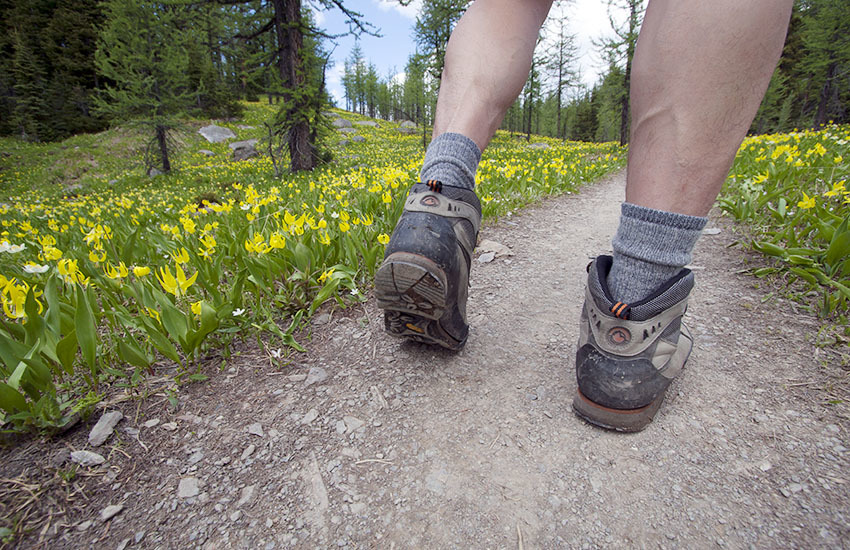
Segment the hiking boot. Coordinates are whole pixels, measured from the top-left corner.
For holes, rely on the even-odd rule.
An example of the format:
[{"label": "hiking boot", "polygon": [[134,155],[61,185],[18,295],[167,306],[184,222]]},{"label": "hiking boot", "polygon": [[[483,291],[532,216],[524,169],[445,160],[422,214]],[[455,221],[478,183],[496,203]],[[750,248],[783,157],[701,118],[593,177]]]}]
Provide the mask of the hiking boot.
[{"label": "hiking boot", "polygon": [[376,273],[375,281],[378,306],[385,310],[385,328],[388,333],[426,343],[436,344],[452,350],[460,350],[466,342],[468,331],[466,308],[471,257],[476,241],[481,219],[481,205],[474,191],[430,181],[413,185],[406,202],[405,207],[386,249],[384,262]]},{"label": "hiking boot", "polygon": [[606,281],[613,261],[611,256],[599,256],[588,268],[589,274],[585,301],[580,320],[580,336],[576,358],[578,392],[572,404],[576,414],[591,423],[604,428],[627,432],[641,431],[650,423],[659,409],[669,384],[682,369],[692,349],[693,340],[682,320],[694,282],[692,271],[684,269],[655,290],[649,297],[630,305],[614,301]]}]

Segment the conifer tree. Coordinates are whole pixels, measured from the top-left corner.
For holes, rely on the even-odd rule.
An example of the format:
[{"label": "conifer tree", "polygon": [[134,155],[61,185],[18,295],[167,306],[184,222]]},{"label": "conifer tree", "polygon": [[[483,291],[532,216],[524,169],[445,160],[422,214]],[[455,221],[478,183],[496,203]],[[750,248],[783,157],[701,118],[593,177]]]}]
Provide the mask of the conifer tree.
[{"label": "conifer tree", "polygon": [[106,21],[99,41],[95,59],[100,72],[108,81],[97,103],[97,110],[115,120],[138,124],[151,130],[152,137],[146,157],[148,168],[158,165],[165,172],[170,172],[170,135],[177,126],[179,115],[185,113],[196,95],[188,86],[188,58],[185,53],[187,42],[184,28],[186,10],[177,6],[134,0],[108,0],[105,4]]}]

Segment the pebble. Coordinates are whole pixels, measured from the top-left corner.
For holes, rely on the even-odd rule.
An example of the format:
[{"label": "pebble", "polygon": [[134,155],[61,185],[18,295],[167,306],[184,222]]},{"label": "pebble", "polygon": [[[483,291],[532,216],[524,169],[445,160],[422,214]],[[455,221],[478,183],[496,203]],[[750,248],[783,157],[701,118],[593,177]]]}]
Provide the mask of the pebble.
[{"label": "pebble", "polygon": [[240,460],[244,461],[245,460],[251,456],[254,452],[256,448],[255,444],[250,444],[242,453]]},{"label": "pebble", "polygon": [[178,498],[190,498],[198,495],[200,491],[200,483],[198,478],[192,477],[188,477],[180,480],[178,487],[177,494]]},{"label": "pebble", "polygon": [[134,536],[134,540],[137,544],[143,540],[147,532],[143,531],[137,531]]},{"label": "pebble", "polygon": [[80,532],[86,531],[92,524],[94,522],[91,520],[87,520],[82,522],[76,526],[76,530]]},{"label": "pebble", "polygon": [[353,416],[344,416],[343,420],[346,427],[346,432],[350,433],[355,431],[363,426],[364,426],[365,422]]},{"label": "pebble", "polygon": [[761,471],[766,472],[772,468],[772,464],[766,460],[764,460],[760,462],[758,466]]},{"label": "pebble", "polygon": [[345,422],[341,420],[340,420],[335,423],[335,428],[336,432],[340,435],[345,434],[346,430],[347,430]]},{"label": "pebble", "polygon": [[311,367],[309,371],[305,382],[305,386],[308,387],[314,384],[318,384],[323,382],[327,379],[328,375],[325,369],[318,367]]},{"label": "pebble", "polygon": [[125,550],[125,549],[132,539],[130,538],[124,538],[119,544],[116,548],[116,550]]},{"label": "pebble", "polygon": [[492,262],[495,258],[496,256],[495,252],[487,252],[485,253],[480,255],[477,261],[482,264],[488,263]]},{"label": "pebble", "polygon": [[119,504],[120,505],[110,505],[106,507],[101,511],[100,516],[101,521],[105,522],[111,519],[118,514],[123,510],[124,506]]},{"label": "pebble", "polygon": [[157,426],[161,422],[159,418],[155,418],[145,422],[143,425],[146,428],[151,428]]},{"label": "pebble", "polygon": [[241,518],[242,514],[243,513],[239,510],[238,510],[230,514],[229,518],[232,522],[236,522],[237,521]]},{"label": "pebble", "polygon": [[88,437],[89,444],[93,446],[100,446],[109,438],[118,422],[123,418],[123,414],[119,411],[110,411],[102,415],[91,431]]},{"label": "pebble", "polygon": [[103,464],[106,460],[104,457],[99,454],[89,451],[82,450],[78,451],[74,451],[70,454],[72,462],[79,464],[82,466],[90,466]]},{"label": "pebble", "polygon": [[261,423],[253,423],[247,427],[248,433],[261,437],[265,435]]},{"label": "pebble", "polygon": [[310,409],[302,418],[300,422],[301,424],[306,425],[311,423],[318,418],[319,412],[315,409]]},{"label": "pebble", "polygon": [[173,431],[177,430],[178,427],[176,422],[169,422],[167,423],[163,423],[161,427],[166,430],[169,431]]},{"label": "pebble", "polygon": [[204,453],[201,451],[196,451],[189,457],[188,461],[189,465],[193,465],[196,464],[201,461],[204,457]]},{"label": "pebble", "polygon": [[292,382],[301,382],[307,379],[307,374],[293,374],[288,377],[288,379]]},{"label": "pebble", "polygon": [[256,487],[256,485],[249,485],[251,486],[244,487],[241,492],[239,500],[237,502],[237,506],[242,506],[253,498]]}]

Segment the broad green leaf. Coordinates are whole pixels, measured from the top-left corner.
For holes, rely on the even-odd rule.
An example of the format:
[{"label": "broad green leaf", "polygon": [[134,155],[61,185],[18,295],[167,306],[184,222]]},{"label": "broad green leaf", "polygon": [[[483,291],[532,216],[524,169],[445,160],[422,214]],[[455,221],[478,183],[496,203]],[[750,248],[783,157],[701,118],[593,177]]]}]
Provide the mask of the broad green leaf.
[{"label": "broad green leaf", "polygon": [[26,296],[24,309],[27,316],[27,321],[24,325],[26,333],[26,338],[25,343],[30,346],[40,338],[44,329],[45,325],[43,320],[39,314],[38,309],[38,305],[35,299],[33,288],[29,288]]},{"label": "broad green leaf", "polygon": [[762,253],[773,256],[780,257],[785,257],[786,253],[785,249],[773,243],[768,242],[764,241],[753,241],[753,248]]},{"label": "broad green leaf", "polygon": [[839,263],[850,255],[850,231],[845,231],[840,233],[836,232],[833,237],[826,254],[826,263],[831,267],[836,267]]},{"label": "broad green leaf", "polygon": [[86,294],[81,286],[77,285],[77,304],[75,318],[75,323],[76,335],[83,358],[91,371],[95,372],[97,342],[96,327],[93,313]]},{"label": "broad green leaf", "polygon": [[121,340],[118,344],[118,354],[122,361],[134,366],[142,368],[147,368],[150,364],[150,360],[138,346],[134,341]]},{"label": "broad green leaf", "polygon": [[26,399],[18,390],[3,382],[0,382],[0,408],[11,414],[28,410]]},{"label": "broad green leaf", "polygon": [[143,320],[143,327],[150,338],[152,345],[166,357],[180,364],[180,359],[176,348],[170,340],[151,323]]},{"label": "broad green leaf", "polygon": [[78,344],[76,336],[76,331],[73,330],[60,340],[56,347],[56,354],[64,370],[69,374],[73,374],[73,363],[76,356],[76,352]]}]

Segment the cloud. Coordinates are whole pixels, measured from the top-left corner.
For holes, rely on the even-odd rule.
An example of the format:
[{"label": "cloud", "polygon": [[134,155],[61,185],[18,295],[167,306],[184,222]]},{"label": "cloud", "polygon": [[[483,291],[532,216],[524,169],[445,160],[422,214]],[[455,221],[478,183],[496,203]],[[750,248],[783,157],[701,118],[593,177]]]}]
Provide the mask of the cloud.
[{"label": "cloud", "polygon": [[313,17],[315,21],[316,25],[321,26],[323,25],[326,19],[325,12],[320,10],[314,5],[310,4],[310,8],[312,12]]},{"label": "cloud", "polygon": [[406,7],[398,3],[398,0],[371,0],[381,11],[394,11],[406,18],[412,20],[414,20],[420,11],[422,4],[422,0],[412,0]]}]

